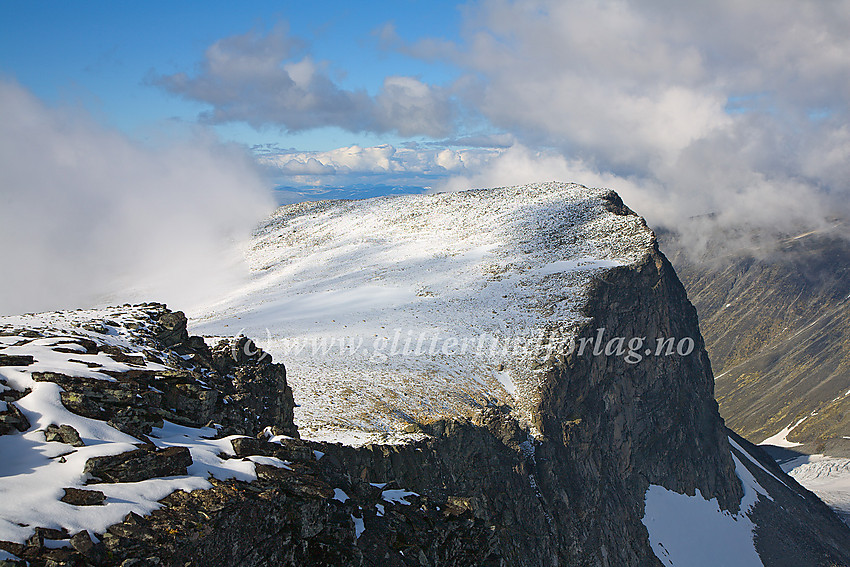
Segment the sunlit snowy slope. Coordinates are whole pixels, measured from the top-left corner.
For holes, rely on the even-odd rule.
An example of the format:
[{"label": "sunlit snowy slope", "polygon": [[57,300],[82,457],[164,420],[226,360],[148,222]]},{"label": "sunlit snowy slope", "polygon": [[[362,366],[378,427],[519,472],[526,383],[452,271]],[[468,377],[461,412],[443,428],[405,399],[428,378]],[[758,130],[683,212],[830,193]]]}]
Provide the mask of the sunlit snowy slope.
[{"label": "sunlit snowy slope", "polygon": [[393,434],[416,431],[415,424],[441,417],[464,415],[486,403],[510,404],[520,417],[533,410],[539,394],[535,365],[548,355],[539,338],[554,330],[566,338],[574,335],[580,323],[588,285],[611,267],[636,263],[650,251],[653,235],[639,216],[614,214],[610,191],[570,184],[550,183],[445,194],[396,196],[357,201],[327,201],[283,206],[256,232],[248,255],[253,271],[253,281],[191,315],[194,334],[231,335],[242,331],[285,365],[299,405],[295,415],[302,432],[319,436],[347,431]]}]

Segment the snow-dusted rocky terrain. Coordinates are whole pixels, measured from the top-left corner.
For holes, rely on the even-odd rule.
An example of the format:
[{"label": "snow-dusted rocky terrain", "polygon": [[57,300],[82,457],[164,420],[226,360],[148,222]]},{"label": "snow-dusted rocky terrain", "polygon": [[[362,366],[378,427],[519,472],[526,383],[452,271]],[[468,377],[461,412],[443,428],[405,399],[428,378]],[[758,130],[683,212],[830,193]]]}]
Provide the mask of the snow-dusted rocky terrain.
[{"label": "snow-dusted rocky terrain", "polygon": [[[91,379],[116,387],[127,373],[168,373],[186,362],[174,360],[179,355],[143,342],[138,330],[152,323],[145,307],[125,308],[114,308],[0,317],[0,395],[10,397],[29,425],[20,435],[0,435],[0,541],[22,541],[33,535],[35,526],[64,530],[71,534],[84,530],[100,534],[131,512],[145,514],[159,507],[157,501],[176,490],[191,490],[211,487],[208,477],[256,480],[253,462],[221,457],[233,454],[230,436],[215,440],[216,430],[210,427],[187,427],[164,421],[162,427],[154,428],[148,437],[158,449],[177,446],[190,448],[191,464],[184,474],[166,478],[151,478],[134,482],[106,483],[89,486],[92,475],[84,470],[88,460],[94,457],[116,455],[137,449],[140,439],[117,429],[103,420],[86,417],[70,411],[62,401],[63,388],[49,377],[41,377],[40,373],[58,373],[78,380]],[[75,505],[64,501],[66,490],[99,490],[104,498],[96,505]],[[50,427],[72,427],[78,436],[75,442],[61,434],[48,437]],[[7,412],[11,402],[1,402],[0,411]],[[149,392],[163,393],[150,385]]]},{"label": "snow-dusted rocky terrain", "polygon": [[244,332],[278,360],[285,360],[298,404],[295,417],[303,433],[317,437],[368,441],[375,433],[393,436],[440,417],[466,415],[487,404],[509,404],[524,418],[539,401],[539,364],[562,345],[540,344],[553,336],[569,342],[586,318],[582,314],[589,284],[611,267],[632,264],[645,257],[654,236],[639,216],[614,214],[603,197],[611,192],[573,184],[549,183],[447,194],[397,196],[357,201],[330,201],[283,206],[256,234],[247,256],[253,268],[253,281],[192,315],[191,331],[205,335],[227,335]]},{"label": "snow-dusted rocky terrain", "polygon": [[[723,427],[713,395],[713,380],[693,307],[648,227],[611,192],[555,183],[460,193],[303,204],[281,208],[256,234],[249,252],[255,278],[196,315],[190,337],[185,315],[154,304],[0,318],[0,559],[41,565],[262,565],[511,566],[570,565],[830,565],[850,562],[847,528],[824,504],[781,471],[765,453]],[[604,343],[613,337],[688,338],[693,348],[651,357],[652,349],[608,350],[592,338],[598,329]],[[593,340],[582,355],[569,343]],[[271,357],[238,332],[257,337]]]}]

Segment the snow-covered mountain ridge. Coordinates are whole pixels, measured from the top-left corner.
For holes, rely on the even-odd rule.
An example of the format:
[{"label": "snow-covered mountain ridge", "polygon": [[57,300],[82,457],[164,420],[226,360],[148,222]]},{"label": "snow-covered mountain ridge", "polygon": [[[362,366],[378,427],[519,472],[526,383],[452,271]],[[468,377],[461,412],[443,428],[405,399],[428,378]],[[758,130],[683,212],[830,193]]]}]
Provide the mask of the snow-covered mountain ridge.
[{"label": "snow-covered mountain ridge", "polygon": [[365,200],[304,203],[282,207],[257,231],[247,256],[254,270],[254,281],[194,315],[192,331],[206,335],[226,335],[239,331],[251,336],[278,360],[286,360],[299,406],[295,415],[303,432],[326,436],[342,430],[395,434],[439,418],[470,414],[487,405],[510,405],[528,423],[540,402],[543,365],[562,349],[540,340],[572,340],[587,318],[584,313],[590,285],[611,267],[635,265],[649,255],[655,237],[640,217],[625,212],[620,198],[610,191],[559,182],[433,195],[406,195]]},{"label": "snow-covered mountain ridge", "polygon": [[[307,220],[301,229],[332,257],[332,266],[278,252],[271,238],[265,250],[283,272],[289,266],[306,274],[296,285],[276,286],[274,267],[259,273],[249,303],[239,303],[238,289],[220,309],[234,309],[222,328],[261,316],[325,330],[360,322],[359,333],[418,314],[441,332],[465,332],[464,317],[475,331],[492,321],[493,309],[514,327],[500,326],[503,338],[552,326],[542,357],[524,350],[501,352],[490,385],[471,357],[455,359],[440,348],[419,358],[383,351],[348,366],[350,355],[339,355],[329,385],[316,372],[305,402],[287,388],[311,359],[282,368],[287,354],[272,359],[244,337],[223,342],[188,335],[186,317],[159,304],[1,318],[0,373],[4,382],[0,453],[14,455],[0,480],[5,493],[0,560],[22,558],[34,565],[316,565],[480,567],[718,565],[850,565],[848,527],[751,444],[725,429],[713,397],[713,379],[694,310],[672,268],[643,222],[612,193],[559,185],[494,190],[511,194],[511,208],[527,194],[579,191],[586,197],[545,202],[541,213],[569,220],[518,223],[516,240],[534,242],[526,248],[508,247],[508,257],[529,262],[493,280],[479,269],[489,251],[470,255],[486,238],[468,226],[487,226],[487,207],[472,207],[466,221],[459,207],[470,195],[438,196],[476,238],[458,250],[457,237],[428,237],[429,223],[410,226],[369,253],[334,251],[364,216],[347,223],[339,207],[371,211],[382,202],[320,204],[339,213],[331,222],[350,227],[323,239]],[[580,356],[561,338],[593,336],[601,328],[612,336],[689,338],[691,347],[634,360],[604,345]],[[423,418],[405,413],[400,402],[367,371],[382,365],[429,394]],[[352,399],[365,398],[363,422],[355,423],[345,406],[321,407],[323,400],[336,401],[348,376]],[[539,238],[538,226],[573,228],[588,210],[584,224],[600,229],[568,244],[554,228]],[[397,260],[397,251],[420,241],[458,253]],[[315,416],[300,440],[293,421],[296,400]],[[352,444],[311,441],[319,434],[338,435],[344,426]],[[411,276],[430,277],[432,287],[410,294]],[[598,222],[610,213],[627,220],[607,219],[610,244]],[[431,409],[445,398],[457,406],[445,406],[446,418]],[[483,403],[461,388],[477,382]],[[384,290],[381,301],[373,301],[363,288]],[[402,200],[381,215],[405,214]],[[332,324],[319,323],[318,306]],[[421,306],[442,301],[432,313]]]}]

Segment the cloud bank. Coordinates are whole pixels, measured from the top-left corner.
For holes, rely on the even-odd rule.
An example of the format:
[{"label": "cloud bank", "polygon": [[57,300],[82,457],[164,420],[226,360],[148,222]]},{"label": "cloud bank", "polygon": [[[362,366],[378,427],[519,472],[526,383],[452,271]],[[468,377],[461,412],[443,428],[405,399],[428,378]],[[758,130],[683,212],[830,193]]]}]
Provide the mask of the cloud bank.
[{"label": "cloud bank", "polygon": [[424,186],[443,185],[447,176],[475,170],[498,155],[501,150],[494,148],[397,148],[389,143],[380,146],[364,147],[355,145],[326,151],[303,152],[294,150],[262,156],[257,160],[268,170],[270,175],[282,184],[313,186],[340,186],[365,183],[396,184],[402,186],[419,185]]},{"label": "cloud bank", "polygon": [[462,44],[426,41],[402,47],[411,54],[450,61],[466,70],[462,100],[478,109],[493,125],[512,133],[521,145],[500,155],[480,171],[450,180],[446,186],[483,185],[548,172],[572,180],[606,184],[623,193],[632,206],[656,223],[674,225],[693,215],[717,213],[719,223],[767,226],[820,223],[827,214],[847,214],[850,197],[850,35],[850,2],[724,1],[707,3],[595,1],[571,2],[529,0],[484,2],[468,8]]},{"label": "cloud bank", "polygon": [[[430,176],[437,190],[525,182],[545,177],[607,185],[617,190],[654,223],[674,226],[693,216],[714,213],[719,224],[785,228],[822,223],[824,216],[850,214],[850,33],[850,0],[722,0],[714,2],[595,0],[490,0],[465,6],[460,40],[433,37],[406,43],[390,24],[375,32],[383,48],[457,68],[459,77],[452,85],[430,85],[409,77],[388,77],[378,95],[339,88],[323,65],[298,54],[284,28],[225,38],[209,48],[197,74],[162,77],[160,83],[173,92],[209,104],[211,121],[241,120],[257,126],[272,124],[291,131],[330,125],[350,130],[432,136],[435,146],[400,149],[345,148],[309,154],[290,151],[268,161],[295,182],[314,184],[334,179],[337,185],[372,174],[391,174],[393,182]],[[455,142],[482,132],[510,137],[514,147],[464,148],[452,145],[443,154],[434,150],[446,136]]]},{"label": "cloud bank", "polygon": [[199,135],[181,142],[173,142],[161,147],[149,147],[98,125],[81,110],[48,108],[16,83],[0,82],[0,119],[5,133],[0,139],[0,261],[4,269],[0,282],[0,314],[6,314],[142,300],[166,301],[183,310],[212,297],[241,273],[240,258],[235,246],[274,205],[255,164],[246,154]]}]

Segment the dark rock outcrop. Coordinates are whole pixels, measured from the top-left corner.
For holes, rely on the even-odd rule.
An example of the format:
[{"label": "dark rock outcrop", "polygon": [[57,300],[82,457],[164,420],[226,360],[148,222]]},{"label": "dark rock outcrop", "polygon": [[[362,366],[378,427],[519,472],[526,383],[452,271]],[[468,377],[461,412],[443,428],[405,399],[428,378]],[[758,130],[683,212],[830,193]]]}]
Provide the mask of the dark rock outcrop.
[{"label": "dark rock outcrop", "polygon": [[272,434],[299,437],[294,422],[294,401],[292,391],[286,380],[285,365],[273,363],[270,356],[254,345],[253,341],[241,336],[234,341],[222,341],[208,353],[214,367],[222,374],[231,377],[222,392],[222,403],[217,406],[217,422],[223,426],[222,432],[256,436],[261,431],[250,428],[256,421],[255,416],[265,416],[261,423],[272,424]]},{"label": "dark rock outcrop", "polygon": [[26,417],[15,404],[10,402],[6,404],[7,410],[0,412],[0,435],[3,435],[15,432],[24,432],[30,428],[30,424]]},{"label": "dark rock outcrop", "polygon": [[96,565],[104,564],[106,558],[102,545],[98,545],[94,543],[88,531],[84,530],[69,538],[69,542],[72,548],[80,554],[86,560]]},{"label": "dark rock outcrop", "polygon": [[[268,426],[275,435],[299,436],[293,421],[294,402],[291,389],[287,383],[285,366],[271,362],[271,358],[245,337],[222,341],[211,350],[201,337],[190,337],[185,330],[185,315],[172,313],[159,304],[151,304],[149,310],[156,324],[149,329],[139,330],[139,336],[161,349],[174,353],[171,370],[156,371],[140,369],[119,372],[103,370],[116,381],[65,375],[54,372],[32,372],[33,380],[56,383],[62,387],[61,400],[66,408],[79,415],[105,421],[117,429],[141,439],[155,427],[161,427],[164,420],[191,427],[215,424],[222,436],[233,434],[255,436]],[[139,365],[145,360],[141,355],[126,353],[117,348],[76,337],[67,343],[78,345],[93,353],[104,353],[114,360],[130,365]],[[0,431],[4,430],[2,424],[27,429],[16,408],[10,405],[8,411],[0,414]]]},{"label": "dark rock outcrop", "polygon": [[161,328],[156,333],[156,337],[165,347],[172,347],[188,341],[189,337],[187,329],[187,319],[185,315],[181,310],[176,312],[165,312],[158,318],[158,322]]},{"label": "dark rock outcrop", "polygon": [[64,488],[65,493],[61,499],[62,502],[77,506],[91,506],[103,504],[106,498],[103,492],[95,490],[90,490],[71,488]]},{"label": "dark rock outcrop", "polygon": [[10,355],[0,354],[0,366],[26,366],[30,365],[34,363],[34,359],[32,356],[24,355]]},{"label": "dark rock outcrop", "polygon": [[496,531],[460,502],[407,493],[404,500],[390,497],[396,483],[380,487],[349,476],[346,466],[332,458],[313,459],[312,447],[320,446],[291,439],[287,447],[273,449],[259,445],[260,452],[273,452],[293,460],[310,453],[311,457],[283,468],[258,465],[258,479],[252,483],[213,480],[212,489],[174,493],[162,500],[163,507],[144,518],[130,513],[122,523],[111,526],[100,542],[88,548],[109,558],[109,564],[123,565],[132,560],[165,565],[224,566],[237,565],[324,566],[363,565],[412,566],[431,565],[496,566],[500,564]]},{"label": "dark rock outcrop", "polygon": [[47,425],[45,432],[45,441],[56,441],[76,447],[84,446],[84,442],[81,439],[78,432],[72,426],[63,424],[58,426],[54,424]]},{"label": "dark rock outcrop", "polygon": [[153,449],[146,446],[132,451],[112,456],[92,457],[87,461],[83,472],[92,476],[91,482],[136,482],[152,478],[174,476],[187,474],[187,468],[193,463],[189,450],[185,447],[170,447],[162,449]]}]

